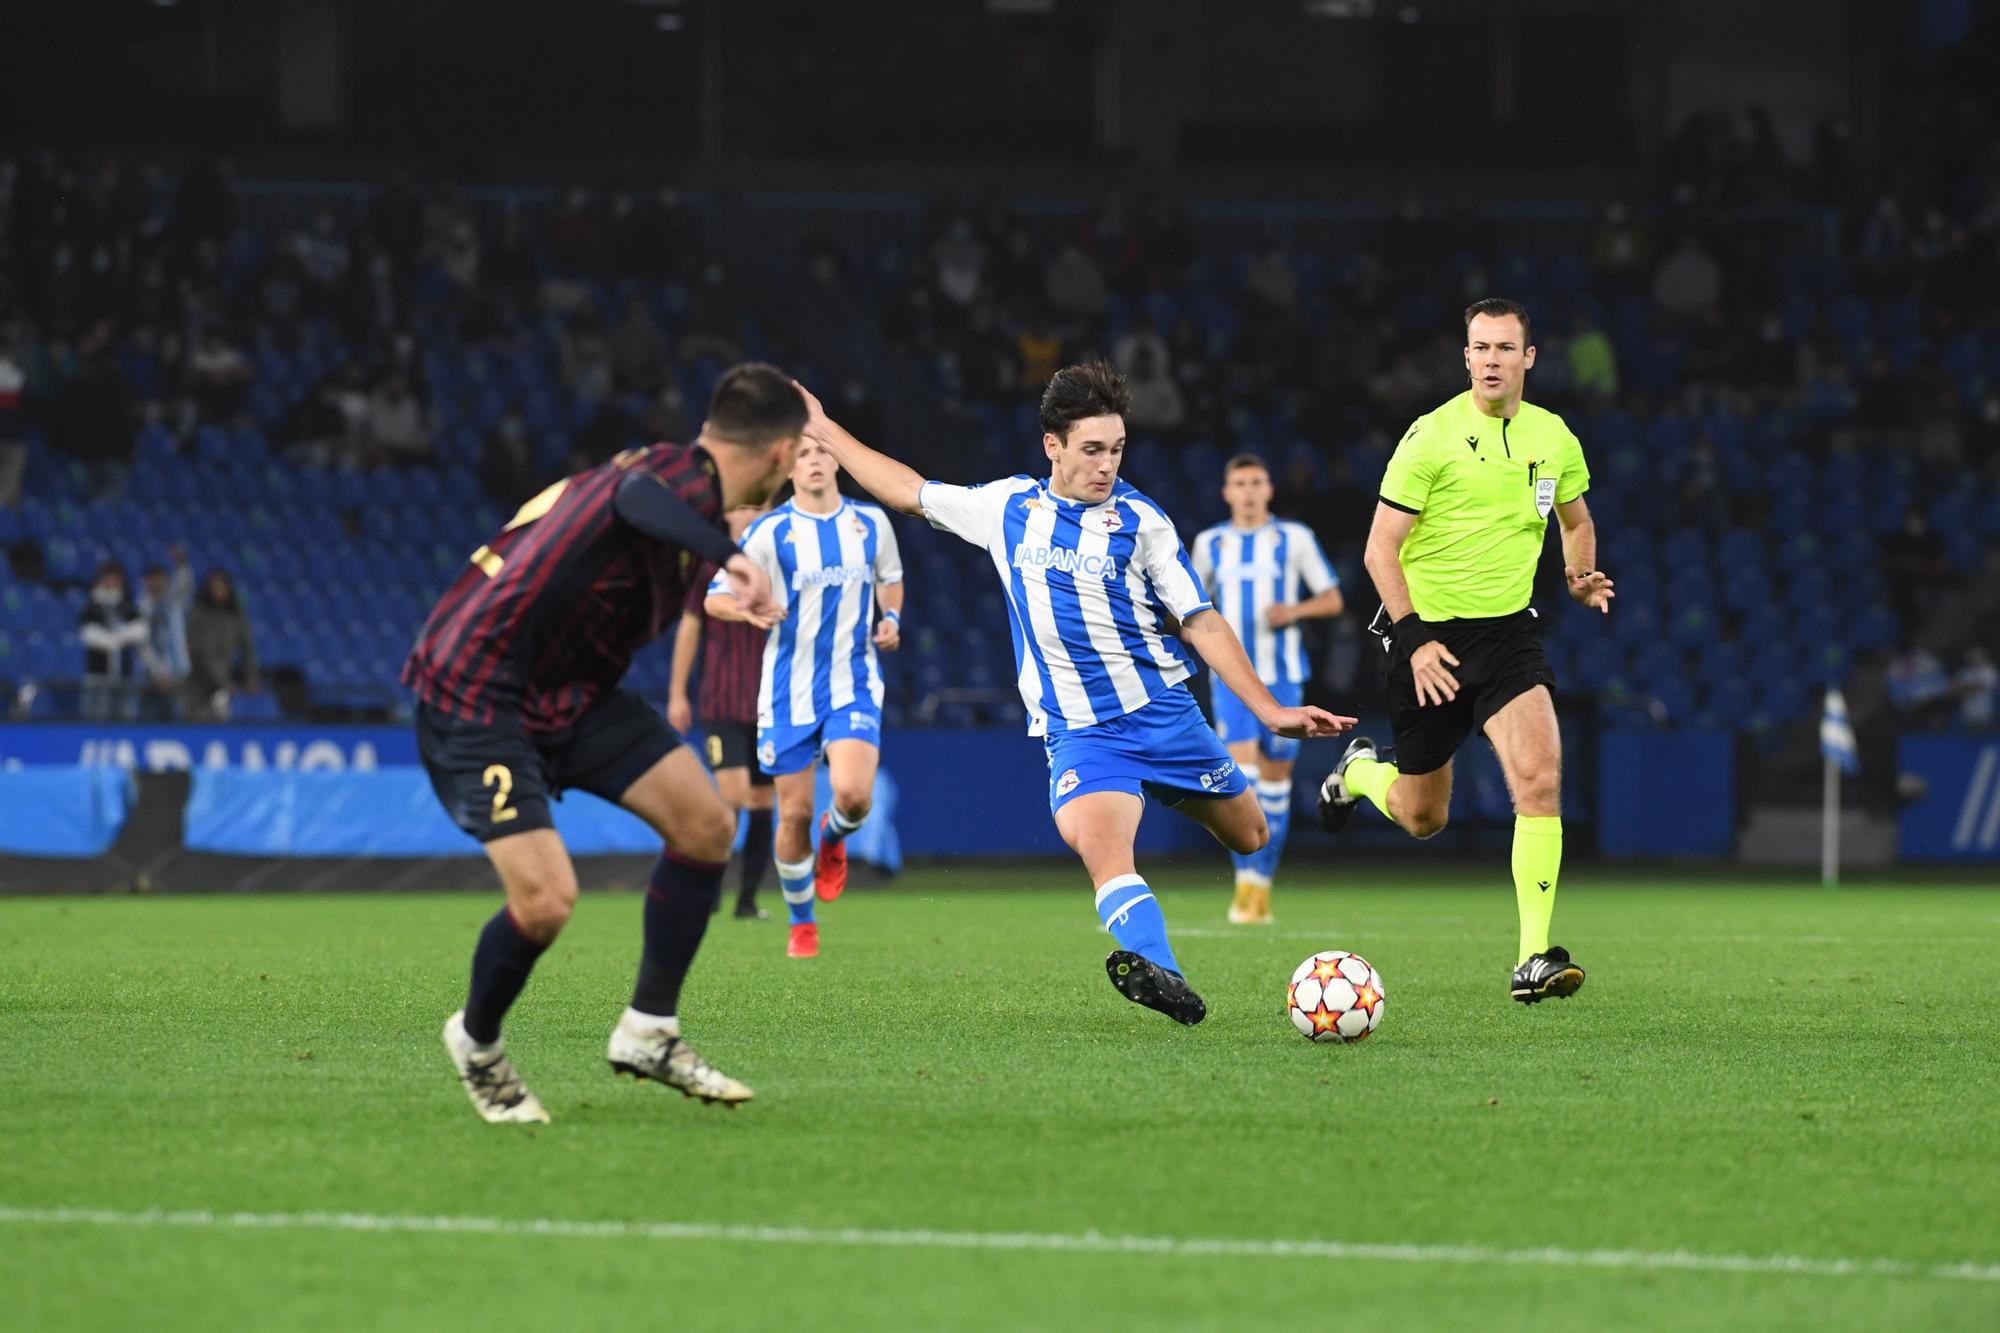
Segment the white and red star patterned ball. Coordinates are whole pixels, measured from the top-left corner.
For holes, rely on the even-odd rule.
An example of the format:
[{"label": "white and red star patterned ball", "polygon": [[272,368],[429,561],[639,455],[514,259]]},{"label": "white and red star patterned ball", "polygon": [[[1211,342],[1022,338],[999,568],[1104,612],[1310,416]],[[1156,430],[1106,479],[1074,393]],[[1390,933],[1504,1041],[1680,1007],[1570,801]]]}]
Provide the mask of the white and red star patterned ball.
[{"label": "white and red star patterned ball", "polygon": [[1287,1010],[1292,1023],[1303,1036],[1315,1042],[1355,1043],[1367,1038],[1378,1026],[1384,1013],[1385,996],[1382,980],[1375,968],[1359,955],[1339,950],[1319,951],[1302,962],[1294,972],[1287,988]]}]

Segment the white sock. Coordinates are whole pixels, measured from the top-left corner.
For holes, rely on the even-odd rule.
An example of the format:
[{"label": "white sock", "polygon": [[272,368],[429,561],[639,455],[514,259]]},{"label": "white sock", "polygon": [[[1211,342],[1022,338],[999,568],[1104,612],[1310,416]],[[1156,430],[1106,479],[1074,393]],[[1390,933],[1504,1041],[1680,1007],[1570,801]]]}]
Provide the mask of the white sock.
[{"label": "white sock", "polygon": [[658,1015],[648,1014],[628,1006],[621,1016],[620,1025],[636,1035],[647,1034],[659,1034],[679,1038],[680,1026],[677,1015]]}]

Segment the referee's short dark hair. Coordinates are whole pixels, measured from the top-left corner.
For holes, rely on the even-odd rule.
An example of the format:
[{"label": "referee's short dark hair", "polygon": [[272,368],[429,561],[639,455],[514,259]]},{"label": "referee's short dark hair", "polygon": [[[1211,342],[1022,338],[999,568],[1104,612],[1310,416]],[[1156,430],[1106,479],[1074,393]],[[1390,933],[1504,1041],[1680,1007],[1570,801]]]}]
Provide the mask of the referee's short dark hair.
[{"label": "referee's short dark hair", "polygon": [[1270,469],[1263,457],[1251,452],[1242,452],[1230,458],[1225,465],[1225,477],[1238,471],[1253,468],[1263,470],[1269,475]]},{"label": "referee's short dark hair", "polygon": [[1524,346],[1532,343],[1530,320],[1527,310],[1521,303],[1504,298],[1490,297],[1475,302],[1465,309],[1464,322],[1468,330],[1471,322],[1477,316],[1483,315],[1496,318],[1517,317],[1522,325]]},{"label": "referee's short dark hair", "polygon": [[1050,380],[1040,401],[1039,418],[1043,430],[1066,442],[1070,428],[1079,420],[1100,415],[1124,415],[1131,405],[1131,393],[1126,381],[1108,362],[1101,359],[1062,368]]},{"label": "referee's short dark hair", "polygon": [[721,375],[712,392],[707,412],[707,430],[711,436],[723,442],[758,447],[802,435],[809,417],[805,402],[789,375],[777,367],[764,362],[747,362],[733,366]]}]

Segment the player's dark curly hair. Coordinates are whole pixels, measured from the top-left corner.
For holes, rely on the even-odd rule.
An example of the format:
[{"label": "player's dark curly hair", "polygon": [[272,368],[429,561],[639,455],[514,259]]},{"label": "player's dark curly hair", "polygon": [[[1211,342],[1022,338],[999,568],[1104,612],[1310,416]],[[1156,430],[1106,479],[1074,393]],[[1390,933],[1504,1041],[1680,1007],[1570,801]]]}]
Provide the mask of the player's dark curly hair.
[{"label": "player's dark curly hair", "polygon": [[708,435],[723,442],[758,447],[803,434],[808,417],[805,401],[787,373],[768,363],[748,362],[731,367],[717,380],[708,405],[706,427]]},{"label": "player's dark curly hair", "polygon": [[1040,423],[1044,431],[1066,441],[1070,429],[1078,420],[1101,415],[1124,415],[1130,407],[1131,392],[1124,378],[1107,361],[1095,360],[1062,368],[1050,380],[1041,399],[1039,410]]},{"label": "player's dark curly hair", "polygon": [[1523,346],[1531,345],[1532,341],[1529,314],[1521,303],[1504,298],[1490,297],[1475,302],[1465,309],[1464,322],[1467,329],[1474,318],[1481,315],[1497,318],[1512,316],[1520,320],[1523,331]]}]

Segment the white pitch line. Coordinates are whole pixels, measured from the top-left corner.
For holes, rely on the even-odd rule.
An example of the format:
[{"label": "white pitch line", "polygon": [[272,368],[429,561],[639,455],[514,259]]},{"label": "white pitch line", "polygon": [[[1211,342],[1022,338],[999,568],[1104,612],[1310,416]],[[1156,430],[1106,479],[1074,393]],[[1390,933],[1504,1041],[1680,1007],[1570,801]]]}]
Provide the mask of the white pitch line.
[{"label": "white pitch line", "polygon": [[1258,1258],[1360,1260],[1402,1263],[1645,1270],[1836,1277],[1868,1275],[2000,1283],[2000,1263],[1925,1264],[1895,1259],[1823,1259],[1781,1254],[1765,1256],[1622,1250],[1509,1249],[1472,1245],[1389,1244],[1310,1239],[1188,1238],[1164,1236],[915,1230],[830,1229],[714,1223],[380,1215],[330,1212],[272,1213],[153,1209],[136,1212],[83,1208],[0,1207],[0,1224],[240,1230],[288,1230],[384,1233],[508,1235],[616,1240],[697,1241],[785,1245]]},{"label": "white pitch line", "polygon": [[[1338,926],[1319,930],[1289,929],[1258,926],[1238,926],[1229,928],[1197,927],[1169,929],[1171,938],[1258,940],[1322,940],[1342,929]],[[1862,937],[1819,934],[1784,935],[1780,934],[1674,934],[1673,939],[1680,944],[1698,943],[1803,944],[1826,945],[1863,943]],[[1428,942],[1489,942],[1507,937],[1504,929],[1480,932],[1383,931],[1356,927],[1356,937],[1378,940],[1420,940]],[[1659,936],[1593,935],[1589,937],[1597,943],[1658,943]],[[1950,937],[1897,938],[1894,944],[1968,943],[1963,935]]]}]

